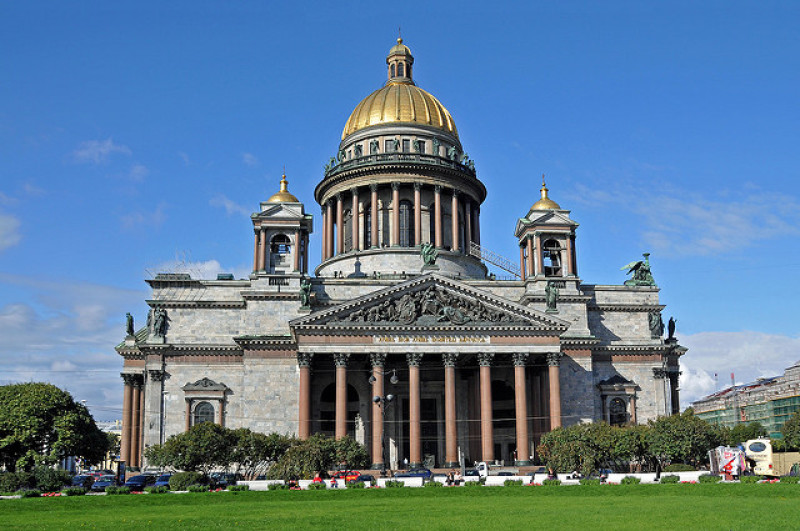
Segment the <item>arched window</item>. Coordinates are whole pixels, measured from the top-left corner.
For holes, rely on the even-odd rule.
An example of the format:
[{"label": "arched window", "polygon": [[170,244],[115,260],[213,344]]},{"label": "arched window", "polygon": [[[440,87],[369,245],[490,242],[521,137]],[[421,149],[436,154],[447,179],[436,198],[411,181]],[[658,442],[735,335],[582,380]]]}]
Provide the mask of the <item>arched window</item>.
[{"label": "arched window", "polygon": [[372,218],[371,205],[367,204],[364,208],[364,216],[363,233],[364,235],[363,248],[368,250],[371,246],[372,226],[371,220]]},{"label": "arched window", "polygon": [[612,398],[609,403],[609,423],[613,426],[624,426],[627,422],[627,410],[625,402],[622,398]]},{"label": "arched window", "polygon": [[288,236],[280,234],[273,237],[271,245],[271,253],[278,254],[288,254],[291,249],[291,242]]},{"label": "arched window", "polygon": [[398,66],[398,75],[399,77],[403,77],[405,75],[404,72],[404,65],[403,63],[399,63]]},{"label": "arched window", "polygon": [[391,73],[391,77],[395,77],[395,66],[393,63],[390,67]]},{"label": "arched window", "polygon": [[415,245],[414,238],[414,224],[413,207],[411,202],[407,200],[402,200],[399,205],[399,228],[400,236],[399,245],[402,247],[412,247]]},{"label": "arched window", "polygon": [[555,239],[548,239],[543,244],[542,256],[545,276],[562,276],[561,255],[560,245]]},{"label": "arched window", "polygon": [[192,425],[196,425],[205,422],[214,422],[214,407],[208,402],[203,401],[199,403],[195,406]]},{"label": "arched window", "polygon": [[435,238],[436,216],[435,203],[431,203],[428,208],[429,216],[429,242],[435,244]]}]

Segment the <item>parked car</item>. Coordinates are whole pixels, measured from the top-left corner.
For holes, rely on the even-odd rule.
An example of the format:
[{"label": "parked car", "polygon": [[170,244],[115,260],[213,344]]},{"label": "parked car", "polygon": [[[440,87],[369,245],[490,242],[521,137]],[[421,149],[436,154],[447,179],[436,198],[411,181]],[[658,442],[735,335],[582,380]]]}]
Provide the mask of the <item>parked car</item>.
[{"label": "parked car", "polygon": [[432,472],[429,469],[422,467],[418,468],[413,468],[403,472],[395,474],[395,477],[400,478],[421,477],[426,480],[430,480],[432,476]]},{"label": "parked car", "polygon": [[238,474],[228,473],[213,473],[210,475],[211,485],[214,487],[221,488],[225,488],[230,485],[235,485],[236,483],[242,477]]},{"label": "parked car", "polygon": [[155,487],[164,486],[169,487],[169,481],[172,475],[171,473],[169,474],[162,474],[158,476],[156,481],[154,484]]},{"label": "parked car", "polygon": [[466,470],[464,474],[466,476],[473,476],[477,477],[480,475],[479,474],[478,470],[472,469],[468,469],[470,470]]},{"label": "parked car", "polygon": [[132,492],[144,490],[145,487],[154,485],[156,481],[156,476],[148,474],[139,474],[141,475],[134,476],[130,478],[125,482],[124,486],[129,488]]},{"label": "parked car", "polygon": [[87,489],[91,488],[95,480],[94,476],[86,475],[78,475],[73,477],[71,482],[71,486],[76,487],[81,487]]},{"label": "parked car", "polygon": [[354,481],[363,483],[368,482],[369,482],[371,486],[376,485],[376,481],[374,476],[370,475],[366,475],[360,474]]},{"label": "parked car", "polygon": [[103,475],[96,479],[91,488],[92,492],[105,492],[106,487],[113,486],[118,486],[117,479],[115,475]]},{"label": "parked car", "polygon": [[335,473],[332,477],[332,479],[343,480],[346,482],[351,481],[357,480],[357,478],[361,475],[359,471],[347,470],[345,471],[340,471]]}]

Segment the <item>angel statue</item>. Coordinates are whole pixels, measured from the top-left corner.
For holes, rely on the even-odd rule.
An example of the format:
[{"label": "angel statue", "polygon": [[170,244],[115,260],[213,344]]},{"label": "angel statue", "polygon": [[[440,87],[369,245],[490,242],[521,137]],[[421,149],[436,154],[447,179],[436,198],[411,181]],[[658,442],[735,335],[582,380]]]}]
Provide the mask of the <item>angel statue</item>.
[{"label": "angel statue", "polygon": [[656,285],[650,270],[649,257],[650,253],[643,253],[644,260],[634,261],[622,267],[621,270],[628,270],[626,274],[634,273],[632,277],[624,282],[624,285],[629,286],[654,286]]},{"label": "angel statue", "polygon": [[420,250],[423,261],[424,266],[430,267],[434,266],[436,259],[438,255],[438,251],[433,244],[429,243],[425,243],[421,245]]}]

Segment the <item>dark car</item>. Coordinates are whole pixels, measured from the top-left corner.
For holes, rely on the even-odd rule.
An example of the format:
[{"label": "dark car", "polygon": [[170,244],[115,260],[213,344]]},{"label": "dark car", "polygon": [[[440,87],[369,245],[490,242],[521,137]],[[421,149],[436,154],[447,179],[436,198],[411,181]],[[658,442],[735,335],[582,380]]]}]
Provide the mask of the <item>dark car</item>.
[{"label": "dark car", "polygon": [[422,467],[418,468],[413,468],[403,472],[395,474],[395,477],[400,478],[421,477],[426,480],[430,480],[432,476],[432,472],[429,469]]},{"label": "dark car", "polygon": [[155,481],[154,486],[157,486],[155,487],[164,486],[169,487],[169,481],[172,475],[173,474],[162,474],[157,477],[156,483]]},{"label": "dark car", "polygon": [[230,485],[235,485],[236,483],[242,477],[238,474],[226,473],[213,473],[210,477],[212,486],[219,488],[225,488]]},{"label": "dark car", "polygon": [[87,489],[91,488],[95,480],[94,476],[86,475],[80,475],[72,477],[71,486],[76,487],[81,487]]},{"label": "dark car", "polygon": [[107,487],[114,486],[118,485],[117,479],[115,475],[104,475],[97,478],[91,488],[92,492],[104,492]]},{"label": "dark car", "polygon": [[377,484],[374,476],[370,475],[360,475],[355,479],[351,481],[353,481],[363,483],[369,482],[371,486]]},{"label": "dark car", "polygon": [[148,474],[141,474],[130,478],[125,482],[124,486],[129,488],[133,492],[140,491],[144,490],[145,487],[154,485],[156,481],[156,476]]}]

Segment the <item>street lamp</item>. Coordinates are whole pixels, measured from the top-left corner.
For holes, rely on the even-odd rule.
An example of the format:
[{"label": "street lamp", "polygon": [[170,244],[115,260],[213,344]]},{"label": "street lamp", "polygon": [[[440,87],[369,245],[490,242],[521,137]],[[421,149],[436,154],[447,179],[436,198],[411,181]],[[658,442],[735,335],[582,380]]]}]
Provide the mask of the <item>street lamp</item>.
[{"label": "street lamp", "polygon": [[[380,408],[382,416],[381,445],[382,460],[381,467],[381,475],[386,476],[386,452],[385,443],[386,439],[385,434],[386,431],[385,426],[385,417],[386,407],[394,401],[395,397],[392,393],[384,396],[375,395],[372,400]],[[393,378],[397,378],[394,375]]]}]

